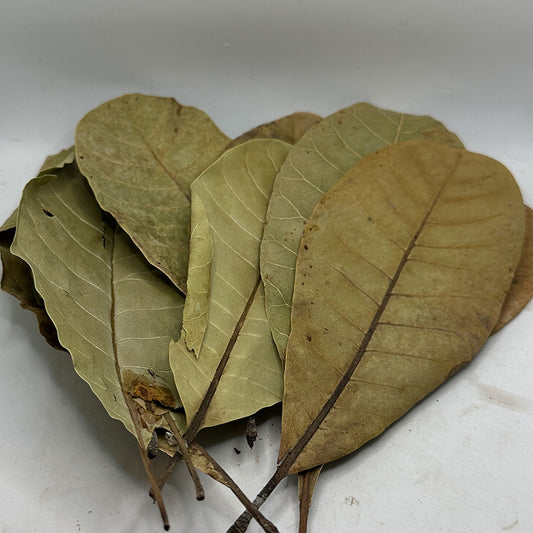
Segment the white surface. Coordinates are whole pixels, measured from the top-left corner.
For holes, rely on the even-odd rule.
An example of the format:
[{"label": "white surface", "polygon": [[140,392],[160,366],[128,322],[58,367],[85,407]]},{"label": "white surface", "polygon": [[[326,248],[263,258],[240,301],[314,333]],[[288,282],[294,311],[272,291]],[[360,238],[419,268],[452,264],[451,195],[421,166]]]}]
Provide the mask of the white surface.
[{"label": "white surface", "polygon": [[[175,97],[182,103],[203,108],[228,135],[235,136],[255,125],[301,109],[325,115],[361,100],[399,111],[434,115],[459,135],[469,149],[491,155],[508,166],[520,184],[526,204],[533,205],[533,39],[530,27],[533,16],[532,2],[483,0],[411,1],[198,1],[194,3],[167,0],[157,2],[94,0],[90,2],[4,0],[0,8],[0,219],[5,219],[17,205],[24,183],[34,175],[46,155],[72,144],[75,124],[90,109],[120,94],[136,91]],[[533,531],[531,492],[533,480],[532,304],[511,324],[491,339],[472,364],[363,450],[327,468],[321,476],[312,509],[310,532],[413,533]],[[141,532],[162,530],[157,508],[151,504],[134,440],[120,424],[110,419],[88,388],[73,372],[68,355],[50,350],[37,333],[34,316],[20,309],[12,296],[0,294],[1,375],[0,532]],[[261,439],[252,453],[246,448],[239,424],[214,433],[208,448],[252,498],[274,470],[280,423],[273,409],[259,427]],[[225,531],[242,508],[228,490],[206,480],[207,499],[204,504],[195,502],[182,467],[164,492],[174,532]],[[279,487],[263,509],[283,532],[297,532],[297,509],[294,479]]]}]

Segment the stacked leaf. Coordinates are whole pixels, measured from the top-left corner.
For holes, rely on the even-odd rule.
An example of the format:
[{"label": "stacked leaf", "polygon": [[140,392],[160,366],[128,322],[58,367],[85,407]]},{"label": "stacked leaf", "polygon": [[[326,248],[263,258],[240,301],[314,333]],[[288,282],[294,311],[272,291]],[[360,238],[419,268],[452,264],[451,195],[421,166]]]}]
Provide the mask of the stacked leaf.
[{"label": "stacked leaf", "polygon": [[[47,159],[38,177],[27,184],[19,207],[0,230],[0,249],[4,266],[2,286],[35,313],[47,342],[70,353],[77,372],[91,387],[111,416],[120,420],[134,434],[166,526],[166,512],[147,455],[147,445],[174,455],[169,468],[181,457],[187,462],[200,500],[204,496],[193,465],[232,489],[249,512],[238,520],[231,531],[244,531],[252,514],[266,531],[278,531],[258,510],[275,486],[290,473],[300,473],[301,531],[305,531],[312,492],[322,465],[352,452],[385,429],[474,356],[490,334],[514,318],[533,293],[532,243],[524,237],[533,220],[509,171],[494,160],[464,151],[458,137],[430,117],[401,114],[360,103],[324,118],[300,112],[254,128],[231,142],[202,111],[166,98],[128,94],[101,105],[79,122],[73,147]],[[253,504],[196,440],[199,430],[249,416],[283,399],[282,430],[278,469]]]},{"label": "stacked leaf", "polygon": [[[512,316],[512,302],[522,301],[521,291],[510,292],[510,285],[524,248],[523,260],[516,277],[517,285],[526,283],[530,253],[524,244],[525,220],[519,189],[510,173],[494,160],[433,142],[415,141],[399,143],[360,159],[318,203],[305,226],[297,255],[289,248],[305,219],[305,192],[319,188],[312,180],[313,172],[296,168],[290,157],[298,150],[319,155],[308,168],[339,167],[343,152],[324,154],[301,146],[307,141],[313,144],[314,127],[291,150],[274,187],[269,213],[276,212],[274,226],[284,219],[275,209],[281,205],[291,224],[276,238],[272,238],[269,218],[262,247],[262,267],[267,285],[275,288],[276,304],[270,306],[270,316],[291,304],[282,291],[292,295],[291,328],[286,356],[281,441],[278,469],[254,502],[260,506],[279,482],[289,473],[304,472],[300,485],[301,531],[306,531],[307,514],[320,465],[349,454],[381,432],[471,359],[496,327],[504,301],[503,317]],[[229,531],[245,531],[248,516],[242,515]],[[354,153],[354,147],[343,141],[346,151]],[[274,194],[285,185],[290,192]],[[282,312],[275,324],[285,324]],[[328,172],[322,171],[315,173],[321,180]],[[283,172],[293,173],[287,181]],[[296,184],[303,181],[298,195]],[[290,278],[295,266],[294,283]]]},{"label": "stacked leaf", "polygon": [[[288,472],[300,471],[346,455],[371,439],[473,357],[481,347],[495,325],[521,253],[525,230],[521,194],[512,176],[501,164],[483,156],[423,142],[403,143],[367,157],[349,171],[316,208],[306,228],[298,258],[294,292],[293,327],[287,351],[282,437],[280,459],[291,453],[294,458]],[[310,390],[316,391],[310,402]]]},{"label": "stacked leaf", "polygon": [[[57,337],[57,329],[46,312],[43,300],[35,289],[32,273],[28,264],[9,251],[15,235],[18,212],[17,208],[0,229],[0,251],[3,268],[1,288],[19,299],[22,307],[33,312],[36,316],[41,334],[52,347],[63,350]],[[74,161],[74,151],[73,147],[47,158],[40,170],[39,175],[44,175],[55,172]]]},{"label": "stacked leaf", "polygon": [[76,133],[76,156],[82,172],[89,182],[101,207],[111,213],[142,251],[149,261],[165,273],[181,289],[185,291],[188,255],[188,236],[190,221],[190,183],[220,155],[229,140],[203,112],[193,107],[183,106],[171,98],[161,98],[134,94],[124,96],[108,102],[91,112],[79,123]]},{"label": "stacked leaf", "polygon": [[[168,362],[167,349],[170,332],[176,331],[181,321],[183,298],[158,271],[150,267],[122,230],[101,210],[73,164],[56,173],[37,178],[26,186],[19,209],[16,235],[11,250],[29,264],[32,269],[36,289],[46,303],[47,312],[57,328],[60,342],[70,353],[77,371],[90,385],[112,417],[119,419],[132,431],[134,424],[126,396],[133,398],[142,423],[143,442],[148,443],[156,426],[165,412],[173,412],[180,405]],[[182,424],[177,414],[176,423]]]},{"label": "stacked leaf", "polygon": [[246,142],[228,151],[193,183],[192,190],[192,225],[187,298],[184,312],[183,333],[178,343],[171,345],[170,360],[188,419],[188,435],[190,440],[202,427],[216,425],[250,415],[281,400],[283,376],[281,366],[265,314],[264,293],[259,273],[259,251],[267,205],[275,177],[286,156],[290,145],[276,140],[256,140]]},{"label": "stacked leaf", "polygon": [[296,258],[304,226],[316,204],[346,171],[364,156],[392,144],[407,140],[424,139],[459,147],[463,147],[456,135],[448,131],[442,124],[427,116],[406,115],[385,110],[363,103],[338,111],[311,127],[290,152],[276,180],[268,209],[266,228],[261,250],[261,271],[266,287],[267,314],[271,323],[273,335],[280,354],[284,359],[290,327],[290,316]]}]

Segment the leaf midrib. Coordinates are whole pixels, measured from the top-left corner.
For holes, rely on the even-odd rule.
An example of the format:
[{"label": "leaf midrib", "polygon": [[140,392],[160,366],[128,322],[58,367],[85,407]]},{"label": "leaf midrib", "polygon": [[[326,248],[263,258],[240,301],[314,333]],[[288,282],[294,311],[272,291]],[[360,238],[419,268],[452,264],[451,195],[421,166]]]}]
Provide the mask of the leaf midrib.
[{"label": "leaf midrib", "polygon": [[215,394],[236,342],[245,322],[256,295],[258,289],[261,283],[261,277],[257,275],[257,279],[243,310],[235,326],[231,336],[227,344],[223,355],[217,367],[212,379],[200,405],[195,414],[184,436],[190,444],[200,429],[208,409]]},{"label": "leaf midrib", "polygon": [[189,203],[191,202],[191,198],[190,194],[174,175],[164,164],[147,140],[143,136],[143,140],[146,146],[152,155],[156,162],[167,176],[177,187]]}]

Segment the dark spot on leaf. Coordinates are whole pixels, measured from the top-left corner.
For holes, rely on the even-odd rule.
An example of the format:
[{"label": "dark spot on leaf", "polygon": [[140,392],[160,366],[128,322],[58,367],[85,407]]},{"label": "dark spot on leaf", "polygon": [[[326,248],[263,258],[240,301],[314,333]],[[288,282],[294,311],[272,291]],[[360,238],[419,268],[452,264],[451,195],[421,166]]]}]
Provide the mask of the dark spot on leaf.
[{"label": "dark spot on leaf", "polygon": [[368,220],[368,221],[372,221],[372,219],[369,215]]},{"label": "dark spot on leaf", "polygon": [[102,244],[105,249],[106,246],[106,240],[105,235],[102,235]]},{"label": "dark spot on leaf", "polygon": [[306,250],[308,250],[308,246],[306,243],[304,246],[305,251]]},{"label": "dark spot on leaf", "polygon": [[234,447],[234,450],[236,454],[240,454],[241,452],[240,450]]},{"label": "dark spot on leaf", "polygon": [[144,375],[139,374],[126,370],[123,377],[125,389],[135,398],[140,398],[146,402],[154,402],[167,409],[173,409],[177,407],[175,398],[171,391],[164,383],[159,380],[154,380]]},{"label": "dark spot on leaf", "polygon": [[142,398],[148,396],[149,394],[148,389],[145,387],[141,385],[140,384],[137,390],[138,393]]},{"label": "dark spot on leaf", "polygon": [[312,339],[311,335],[307,334],[309,335],[306,335],[306,337],[307,341],[311,341]]},{"label": "dark spot on leaf", "polygon": [[84,160],[84,156],[79,156],[79,159]]},{"label": "dark spot on leaf", "polygon": [[113,395],[114,401],[117,401],[116,395],[114,393]]},{"label": "dark spot on leaf", "polygon": [[43,213],[49,217],[54,217],[53,213],[52,213],[44,208],[43,209]]}]

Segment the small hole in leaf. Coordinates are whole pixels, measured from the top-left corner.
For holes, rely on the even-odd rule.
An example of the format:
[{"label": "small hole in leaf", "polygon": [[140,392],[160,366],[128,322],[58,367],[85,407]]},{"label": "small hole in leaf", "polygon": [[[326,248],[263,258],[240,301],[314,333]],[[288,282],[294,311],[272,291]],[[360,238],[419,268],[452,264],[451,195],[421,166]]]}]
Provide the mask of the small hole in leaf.
[{"label": "small hole in leaf", "polygon": [[43,213],[49,217],[54,217],[53,213],[52,213],[49,211],[43,208]]}]

